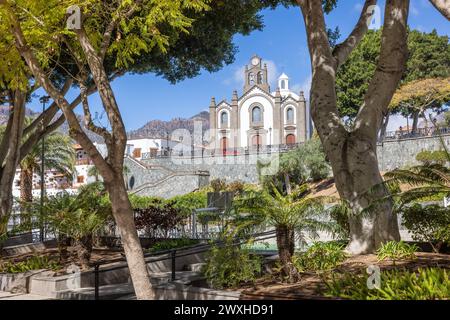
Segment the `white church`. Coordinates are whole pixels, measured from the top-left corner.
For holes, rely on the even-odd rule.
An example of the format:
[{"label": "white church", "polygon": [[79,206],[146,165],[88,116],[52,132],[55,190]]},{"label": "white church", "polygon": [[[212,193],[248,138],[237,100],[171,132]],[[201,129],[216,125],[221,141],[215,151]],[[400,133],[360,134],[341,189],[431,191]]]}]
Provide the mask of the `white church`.
[{"label": "white church", "polygon": [[251,58],[250,63],[245,69],[245,81],[243,93],[240,97],[235,90],[232,97],[231,103],[225,100],[217,103],[213,97],[209,108],[210,118],[211,139],[210,144],[212,148],[225,150],[236,148],[256,148],[269,145],[292,145],[305,142],[309,136],[309,114],[305,97],[303,92],[295,93],[289,89],[289,77],[283,73],[278,79],[278,87],[275,91],[271,91],[268,81],[268,69],[261,58],[256,55]]}]

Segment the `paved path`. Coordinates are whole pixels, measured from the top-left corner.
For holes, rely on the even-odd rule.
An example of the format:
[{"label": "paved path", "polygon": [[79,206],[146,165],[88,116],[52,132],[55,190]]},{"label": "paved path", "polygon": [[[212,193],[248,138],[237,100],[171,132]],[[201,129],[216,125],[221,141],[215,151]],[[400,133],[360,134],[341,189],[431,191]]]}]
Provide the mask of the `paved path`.
[{"label": "paved path", "polygon": [[50,298],[42,296],[30,294],[16,293],[15,294],[7,292],[0,292],[0,301],[7,300],[51,300]]}]

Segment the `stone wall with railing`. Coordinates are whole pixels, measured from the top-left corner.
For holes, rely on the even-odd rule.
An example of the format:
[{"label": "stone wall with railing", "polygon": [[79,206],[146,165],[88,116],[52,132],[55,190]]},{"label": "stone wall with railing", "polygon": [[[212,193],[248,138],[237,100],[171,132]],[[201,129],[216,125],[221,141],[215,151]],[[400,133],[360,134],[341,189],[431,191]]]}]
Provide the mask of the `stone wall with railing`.
[{"label": "stone wall with railing", "polygon": [[[164,156],[143,159],[139,162],[129,159],[127,165],[131,170],[130,179],[131,191],[143,195],[153,195],[164,196],[187,193],[197,188],[207,184],[210,180],[219,178],[230,182],[238,180],[247,183],[258,183],[257,161],[268,162],[278,158],[280,153],[285,152],[295,146],[271,146],[258,149],[247,149],[217,150],[210,154],[196,152],[182,155],[174,154],[170,157]],[[450,133],[440,135],[417,136],[410,138],[404,137],[397,139],[388,139],[377,144],[377,151],[380,171],[384,172],[397,168],[418,164],[415,155],[424,150],[443,150],[441,139],[450,148]]]}]

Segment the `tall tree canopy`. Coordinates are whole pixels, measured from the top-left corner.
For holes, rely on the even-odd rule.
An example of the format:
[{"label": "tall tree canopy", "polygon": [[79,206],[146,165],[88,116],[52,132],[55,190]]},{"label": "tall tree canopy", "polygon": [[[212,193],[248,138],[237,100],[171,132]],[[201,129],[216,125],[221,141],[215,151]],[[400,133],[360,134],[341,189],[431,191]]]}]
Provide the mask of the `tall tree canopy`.
[{"label": "tall tree canopy", "polygon": [[[336,81],[336,86],[339,110],[341,115],[352,120],[357,114],[360,106],[368,89],[369,82],[375,72],[379,57],[382,31],[380,30],[376,31],[370,30],[365,36],[346,62],[337,72]],[[409,57],[405,71],[402,78],[401,86],[412,81],[434,78],[446,77],[450,76],[450,45],[448,36],[441,36],[434,30],[430,33],[425,33],[417,30],[413,30],[408,33],[408,41]],[[411,109],[409,115],[414,111]]]}]

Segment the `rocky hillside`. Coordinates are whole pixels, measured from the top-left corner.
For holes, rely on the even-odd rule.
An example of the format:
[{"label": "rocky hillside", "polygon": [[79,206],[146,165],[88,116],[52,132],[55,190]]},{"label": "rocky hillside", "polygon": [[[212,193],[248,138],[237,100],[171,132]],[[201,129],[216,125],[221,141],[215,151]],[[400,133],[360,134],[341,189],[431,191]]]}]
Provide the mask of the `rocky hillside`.
[{"label": "rocky hillside", "polygon": [[187,129],[191,134],[194,130],[194,121],[201,121],[203,125],[203,130],[209,129],[209,112],[204,111],[192,117],[187,119],[183,118],[175,118],[169,121],[153,120],[148,123],[142,127],[136,130],[130,131],[128,135],[130,139],[145,138],[147,137],[152,138],[165,138],[167,135],[167,133],[171,133],[177,129]]},{"label": "rocky hillside", "polygon": [[[143,138],[164,138],[175,130],[178,129],[186,129],[193,134],[195,121],[201,121],[202,123],[203,130],[209,129],[209,112],[204,111],[188,119],[182,118],[175,118],[169,121],[154,120],[150,121],[142,127],[136,130],[130,131],[128,135],[130,139]],[[9,107],[0,106],[0,125],[5,125],[8,119],[9,111]],[[93,142],[102,142],[103,140],[101,137],[85,129],[82,121],[82,117],[80,114],[78,117],[83,128]],[[59,129],[58,131],[64,134],[68,134],[69,130],[67,123],[64,123]],[[34,117],[40,114],[27,109],[27,116]]]}]

